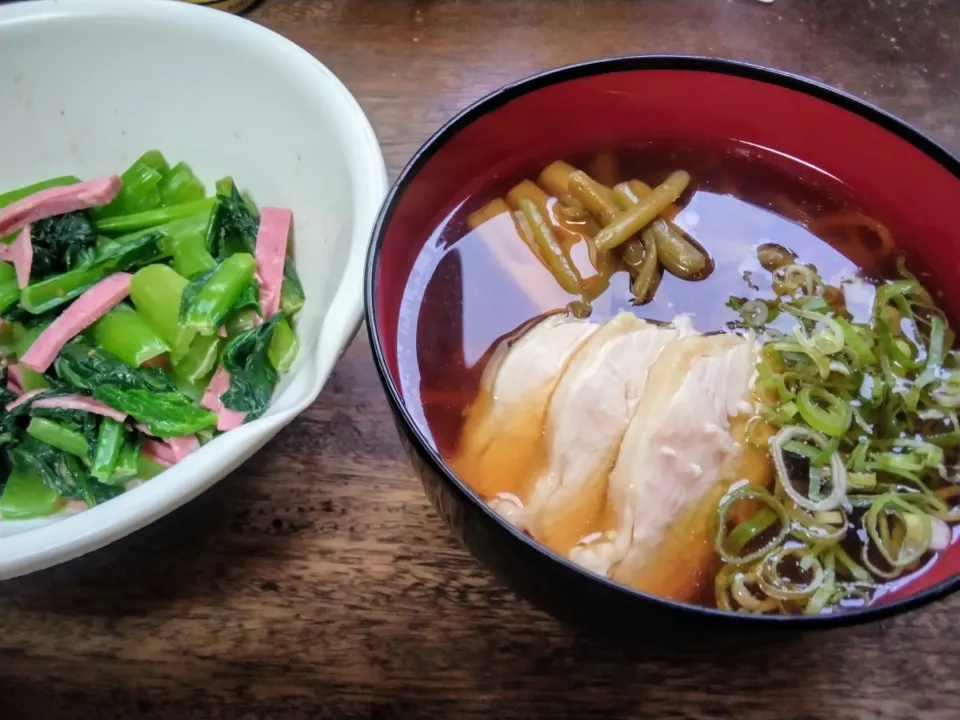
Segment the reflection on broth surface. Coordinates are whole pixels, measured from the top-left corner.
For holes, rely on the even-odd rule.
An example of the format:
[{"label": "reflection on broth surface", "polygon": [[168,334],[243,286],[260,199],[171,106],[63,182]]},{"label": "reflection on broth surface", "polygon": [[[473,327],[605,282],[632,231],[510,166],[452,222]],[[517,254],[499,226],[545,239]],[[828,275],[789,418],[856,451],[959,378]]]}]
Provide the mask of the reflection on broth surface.
[{"label": "reflection on broth surface", "polygon": [[746,612],[817,613],[868,603],[929,565],[952,538],[959,490],[955,469],[960,381],[949,324],[925,289],[902,267],[887,229],[852,204],[839,182],[752,146],[655,142],[533,167],[524,176],[492,179],[484,192],[469,199],[438,228],[416,262],[403,298],[398,349],[403,394],[420,425],[461,478],[510,521],[559,554],[624,584],[665,597]]}]

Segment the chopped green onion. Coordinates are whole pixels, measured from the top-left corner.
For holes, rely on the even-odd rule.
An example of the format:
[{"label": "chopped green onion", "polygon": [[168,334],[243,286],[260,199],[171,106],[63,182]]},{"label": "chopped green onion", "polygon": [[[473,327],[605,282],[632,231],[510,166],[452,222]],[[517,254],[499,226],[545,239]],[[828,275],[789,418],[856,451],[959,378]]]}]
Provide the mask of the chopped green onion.
[{"label": "chopped green onion", "polygon": [[[789,519],[781,502],[760,486],[744,483],[731,489],[724,497],[718,507],[718,527],[715,542],[715,547],[718,554],[725,562],[738,566],[750,563],[766,555],[784,541],[789,532]],[[754,517],[739,524],[728,536],[727,529],[727,517],[731,508],[741,501],[757,501],[765,506]],[[761,548],[742,556],[738,554],[749,542],[773,526],[774,522],[779,522],[778,531]]]}]

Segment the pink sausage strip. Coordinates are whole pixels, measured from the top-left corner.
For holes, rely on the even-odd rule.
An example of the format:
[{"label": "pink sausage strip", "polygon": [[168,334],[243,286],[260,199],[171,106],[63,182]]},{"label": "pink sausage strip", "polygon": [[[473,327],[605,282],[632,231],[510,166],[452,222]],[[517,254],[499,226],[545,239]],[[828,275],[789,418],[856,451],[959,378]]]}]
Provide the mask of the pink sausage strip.
[{"label": "pink sausage strip", "polygon": [[41,408],[56,408],[68,410],[80,410],[107,417],[122,423],[126,418],[126,414],[90,397],[72,394],[38,400],[34,403],[34,407]]},{"label": "pink sausage strip", "polygon": [[66,213],[107,204],[114,199],[122,187],[120,176],[110,175],[71,185],[45,189],[13,203],[0,211],[0,237],[14,232],[35,221]]},{"label": "pink sausage strip", "polygon": [[19,288],[25,288],[29,283],[32,266],[33,254],[30,231],[30,225],[26,225],[21,230],[14,242],[8,244],[0,243],[0,260],[8,261],[13,263],[16,273]]},{"label": "pink sausage strip", "polygon": [[177,460],[170,447],[158,441],[149,439],[143,439],[141,446],[141,454],[155,462],[166,467],[176,464]]},{"label": "pink sausage strip", "polygon": [[6,410],[9,412],[31,400],[35,396],[43,391],[42,389],[38,389],[23,393],[16,399],[6,405]]},{"label": "pink sausage strip", "polygon": [[7,371],[8,376],[7,385],[7,389],[18,394],[23,393],[23,381],[21,369],[18,364],[15,363],[8,366]]},{"label": "pink sausage strip", "polygon": [[216,412],[218,416],[217,429],[222,432],[234,429],[242,425],[245,419],[246,413],[235,411],[223,406],[220,397],[230,386],[230,376],[221,366],[217,369],[208,386],[201,401],[201,406]]},{"label": "pink sausage strip", "polygon": [[218,367],[205,391],[201,401],[201,406],[214,412],[218,412],[223,408],[219,398],[230,387],[230,378],[228,373],[221,366]]},{"label": "pink sausage strip", "polygon": [[127,273],[116,273],[98,283],[86,291],[44,330],[19,361],[21,364],[41,374],[46,371],[66,343],[101,317],[122,300],[129,295],[131,275]]},{"label": "pink sausage strip", "polygon": [[172,452],[176,462],[178,462],[190,454],[200,449],[200,444],[195,435],[190,435],[179,437],[167,438],[164,443]]},{"label": "pink sausage strip", "polygon": [[[200,443],[194,434],[185,436],[153,440],[144,439],[144,443],[151,443],[151,447],[160,452],[163,457],[171,460],[171,464],[178,462],[190,454],[200,449]],[[136,423],[135,428],[146,435],[152,435],[150,429],[142,423]]]},{"label": "pink sausage strip", "polygon": [[232,410],[228,408],[224,407],[218,413],[217,429],[222,432],[229,431],[241,426],[245,422],[246,413]]},{"label": "pink sausage strip", "polygon": [[260,300],[264,319],[269,319],[279,310],[281,289],[283,280],[283,270],[286,257],[286,249],[292,221],[292,214],[290,210],[271,207],[262,208],[260,223],[256,241],[255,252],[260,288]]}]

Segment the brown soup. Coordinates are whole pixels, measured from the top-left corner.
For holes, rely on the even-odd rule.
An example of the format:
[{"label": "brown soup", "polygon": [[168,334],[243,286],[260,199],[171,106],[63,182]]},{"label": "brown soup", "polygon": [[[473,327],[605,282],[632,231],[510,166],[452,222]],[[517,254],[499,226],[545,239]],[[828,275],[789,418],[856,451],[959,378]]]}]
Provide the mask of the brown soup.
[{"label": "brown soup", "polygon": [[[669,323],[682,313],[691,316],[698,332],[740,331],[743,326],[739,302],[773,295],[771,276],[758,262],[757,247],[772,242],[790,249],[802,263],[815,267],[826,286],[849,288],[844,300],[851,323],[869,320],[877,283],[900,278],[892,239],[882,224],[863,211],[849,190],[834,179],[798,161],[753,146],[732,141],[725,145],[665,139],[605,151],[584,153],[563,159],[608,186],[636,178],[654,187],[680,167],[693,179],[678,201],[672,224],[709,254],[713,266],[708,276],[692,282],[665,272],[650,302],[639,304],[631,291],[631,273],[621,267],[589,297],[589,320],[600,323],[627,309],[645,320]],[[466,411],[477,398],[484,369],[498,345],[546,315],[561,310],[585,314],[582,298],[564,291],[519,239],[516,220],[510,212],[494,216],[477,226],[477,213],[527,179],[536,179],[551,158],[514,176],[493,178],[432,234],[411,271],[401,306],[398,343],[398,359],[402,390],[415,420],[446,460],[453,458],[460,444]],[[551,195],[545,209],[569,260],[589,286],[592,270],[590,246],[576,210],[566,215],[564,198]],[[860,509],[849,513],[850,530],[843,545],[853,557],[864,543]],[[842,607],[870,601],[884,592],[883,578],[867,598],[851,598],[836,605]],[[930,553],[894,582],[901,584],[930,563],[934,554]],[[790,569],[788,556],[781,571],[801,583],[807,568]],[[715,606],[712,586],[702,587],[702,603]],[[764,541],[763,531],[747,544],[746,551]],[[510,491],[512,479],[506,476],[502,490]]]}]

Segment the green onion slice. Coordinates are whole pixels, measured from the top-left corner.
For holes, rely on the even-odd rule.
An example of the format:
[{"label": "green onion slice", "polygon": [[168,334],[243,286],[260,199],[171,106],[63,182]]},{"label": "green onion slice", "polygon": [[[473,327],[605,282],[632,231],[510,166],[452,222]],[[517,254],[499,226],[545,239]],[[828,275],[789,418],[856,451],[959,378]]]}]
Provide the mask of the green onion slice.
[{"label": "green onion slice", "polygon": [[847,471],[838,452],[832,452],[829,457],[830,481],[832,486],[830,494],[825,497],[815,501],[799,492],[795,487],[788,473],[784,457],[784,445],[794,440],[812,443],[822,450],[828,447],[829,441],[822,433],[800,426],[795,425],[783,428],[771,440],[771,451],[778,480],[785,493],[800,507],[811,512],[831,510],[840,506],[846,498],[847,490]]}]

